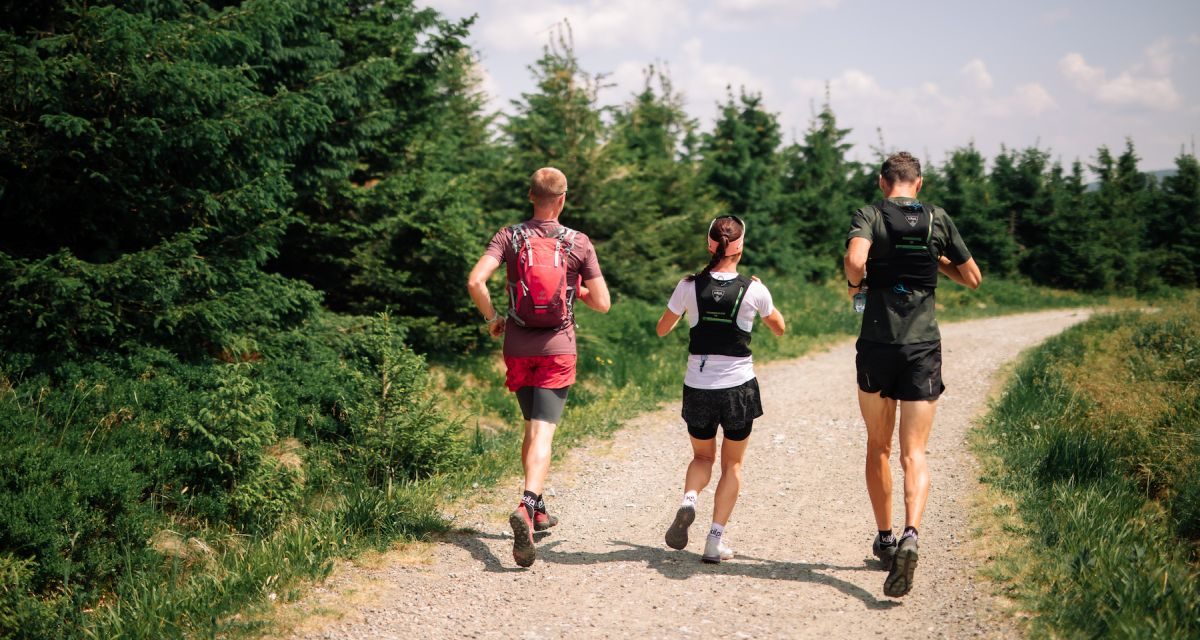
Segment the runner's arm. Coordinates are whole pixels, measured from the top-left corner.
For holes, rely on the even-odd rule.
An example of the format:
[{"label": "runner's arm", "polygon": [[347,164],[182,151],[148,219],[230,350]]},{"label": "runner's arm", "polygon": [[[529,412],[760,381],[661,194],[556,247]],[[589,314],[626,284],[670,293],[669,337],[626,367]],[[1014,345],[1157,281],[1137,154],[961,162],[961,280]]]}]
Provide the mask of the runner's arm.
[{"label": "runner's arm", "polygon": [[[866,274],[866,264],[871,243],[869,239],[861,237],[853,237],[848,240],[847,252],[844,258],[844,270],[847,284],[860,284]],[[859,287],[848,287],[848,296],[852,298],[859,291]]]},{"label": "runner's arm", "polygon": [[504,319],[492,303],[487,284],[488,280],[500,265],[500,261],[490,255],[483,255],[469,274],[467,286],[469,294],[477,308],[483,315],[485,320],[491,320],[488,326],[489,332],[494,338],[504,332]]},{"label": "runner's arm", "polygon": [[583,287],[580,292],[580,300],[589,307],[601,313],[607,313],[611,306],[610,292],[602,275],[583,282]]},{"label": "runner's arm", "polygon": [[663,337],[670,333],[676,325],[678,321],[682,316],[678,314],[673,313],[670,309],[666,309],[658,321],[656,328],[657,336]]},{"label": "runner's arm", "polygon": [[769,315],[762,318],[764,323],[772,332],[776,336],[782,336],[786,329],[785,319],[777,308]]},{"label": "runner's arm", "polygon": [[976,262],[971,258],[961,265],[954,265],[949,258],[942,256],[939,260],[939,271],[955,282],[972,289],[976,289],[981,285],[982,277],[981,272]]}]

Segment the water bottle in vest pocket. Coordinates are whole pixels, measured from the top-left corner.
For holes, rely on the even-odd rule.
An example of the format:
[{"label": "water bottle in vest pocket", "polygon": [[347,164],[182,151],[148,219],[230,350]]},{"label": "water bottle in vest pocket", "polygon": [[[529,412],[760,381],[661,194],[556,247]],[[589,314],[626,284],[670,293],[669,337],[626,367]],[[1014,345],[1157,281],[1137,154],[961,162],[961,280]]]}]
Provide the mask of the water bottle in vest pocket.
[{"label": "water bottle in vest pocket", "polygon": [[578,283],[568,283],[568,260],[573,247],[576,231],[561,226],[554,234],[543,237],[532,237],[522,225],[514,225],[512,229],[512,241],[516,259],[516,280],[508,283],[510,302],[509,317],[522,327],[555,329],[561,328],[573,320],[572,309],[573,299]]}]

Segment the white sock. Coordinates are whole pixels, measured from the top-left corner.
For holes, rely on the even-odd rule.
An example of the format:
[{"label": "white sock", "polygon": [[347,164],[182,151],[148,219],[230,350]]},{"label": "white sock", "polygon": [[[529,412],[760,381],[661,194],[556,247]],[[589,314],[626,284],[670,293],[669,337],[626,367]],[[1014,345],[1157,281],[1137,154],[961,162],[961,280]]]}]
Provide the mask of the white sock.
[{"label": "white sock", "polygon": [[726,526],[713,522],[711,526],[709,534],[708,534],[710,538],[720,539],[723,535]]},{"label": "white sock", "polygon": [[681,506],[687,507],[689,506],[694,508],[696,506],[697,498],[697,491],[689,491],[684,495]]}]

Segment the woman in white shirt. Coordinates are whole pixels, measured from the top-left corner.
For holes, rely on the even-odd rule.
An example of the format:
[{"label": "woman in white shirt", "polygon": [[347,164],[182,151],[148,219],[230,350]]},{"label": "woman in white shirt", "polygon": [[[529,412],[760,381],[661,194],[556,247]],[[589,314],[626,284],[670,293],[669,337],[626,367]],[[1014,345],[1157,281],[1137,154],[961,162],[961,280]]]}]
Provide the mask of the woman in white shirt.
[{"label": "woman in white shirt", "polygon": [[742,463],[754,419],[762,415],[759,386],[754,374],[750,343],[754,317],[758,315],[776,336],[784,334],[785,322],[766,287],[758,279],[739,275],[736,268],[742,256],[745,236],[745,223],[733,215],[716,218],[709,226],[708,247],[712,257],[703,270],[680,281],[655,329],[660,337],[668,334],[683,315],[687,317],[690,328],[689,355],[683,391],[682,417],[687,425],[694,456],[686,471],[683,502],[665,536],[667,545],[678,550],[687,547],[689,527],[695,518],[697,493],[708,484],[717,452],[716,435],[718,425],[722,426],[721,475],[714,497],[713,520],[701,560],[714,564],[733,557],[733,551],[723,542],[724,530],[740,491]]}]

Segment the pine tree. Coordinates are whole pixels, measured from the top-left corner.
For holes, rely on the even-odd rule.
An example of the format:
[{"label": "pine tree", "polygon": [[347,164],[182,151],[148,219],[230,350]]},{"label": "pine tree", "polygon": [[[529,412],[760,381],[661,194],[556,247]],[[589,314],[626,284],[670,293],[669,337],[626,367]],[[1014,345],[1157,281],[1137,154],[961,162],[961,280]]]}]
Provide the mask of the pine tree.
[{"label": "pine tree", "polygon": [[[141,344],[160,345],[191,357],[216,352],[237,336],[281,328],[307,318],[319,299],[308,286],[263,271],[263,264],[275,254],[295,192],[287,171],[296,151],[331,120],[314,87],[260,89],[261,77],[283,77],[282,67],[309,64],[327,71],[321,37],[310,30],[308,15],[335,2],[253,4],[221,10],[181,1],[122,6],[102,2],[19,12],[13,29],[0,35],[0,74],[8,96],[0,107],[0,273],[0,352],[55,355],[36,359],[39,366],[50,366],[55,359]],[[298,50],[311,51],[314,60],[283,60],[275,55]]]},{"label": "pine tree", "polygon": [[782,164],[778,151],[781,143],[780,129],[776,115],[763,110],[761,94],[746,94],[743,89],[736,100],[730,90],[726,102],[720,106],[720,114],[712,132],[704,135],[701,147],[702,163],[701,173],[703,181],[712,188],[718,201],[724,204],[729,212],[740,216],[746,221],[748,239],[758,228],[764,231],[762,249],[747,253],[746,263],[756,266],[771,266],[784,256],[772,256],[772,247],[765,243],[770,240],[770,229],[780,207]]},{"label": "pine tree", "polygon": [[606,276],[615,291],[658,302],[668,294],[681,272],[694,270],[706,261],[704,234],[707,222],[721,210],[699,178],[698,166],[690,159],[695,141],[696,122],[685,113],[682,96],[674,90],[665,70],[651,66],[646,70],[643,89],[627,103],[614,111],[611,139],[606,150],[614,165],[613,177],[602,186],[601,195],[608,208],[621,211],[623,221],[603,249]]},{"label": "pine tree", "polygon": [[326,304],[334,310],[365,314],[387,310],[407,330],[410,343],[424,351],[446,351],[468,346],[479,336],[470,324],[470,301],[443,293],[460,287],[477,253],[473,240],[481,218],[483,177],[494,157],[473,72],[474,60],[463,43],[470,21],[447,23],[430,9],[417,10],[408,0],[391,0],[363,5],[334,4],[320,19],[319,30],[336,53],[327,63],[335,68],[298,81],[316,86],[333,122],[298,153],[291,176],[299,191],[295,204],[303,223],[291,228],[276,268],[286,274],[304,279],[326,293]]},{"label": "pine tree", "polygon": [[1090,167],[1099,177],[1099,188],[1088,195],[1088,204],[1096,219],[1094,239],[1101,257],[1098,264],[1103,290],[1133,290],[1150,286],[1147,276],[1153,276],[1153,266],[1142,253],[1145,233],[1145,216],[1154,197],[1151,191],[1152,183],[1137,167],[1138,160],[1131,140],[1127,141],[1125,150],[1116,160],[1105,146],[1098,150],[1096,163]]},{"label": "pine tree", "polygon": [[1157,207],[1157,214],[1151,217],[1147,231],[1148,250],[1162,254],[1157,270],[1168,285],[1194,287],[1200,280],[1200,165],[1194,155],[1182,153],[1176,159],[1176,174],[1164,178],[1162,196]]},{"label": "pine tree", "polygon": [[836,272],[844,251],[848,214],[862,205],[853,188],[862,177],[862,166],[845,158],[852,145],[844,141],[851,130],[839,128],[827,100],[821,111],[813,118],[802,142],[790,145],[783,150],[784,175],[782,179],[783,196],[770,236],[770,255],[778,267],[791,275],[811,280],[822,278]]},{"label": "pine tree", "polygon": [[[1007,223],[997,204],[998,194],[994,171],[992,181],[985,174],[985,161],[981,153],[972,144],[953,151],[942,170],[944,177],[943,197],[938,202],[951,216],[974,257],[984,272],[998,275],[1012,271],[1015,248]],[[1002,156],[996,160],[998,171],[1004,161]]]},{"label": "pine tree", "polygon": [[563,223],[586,233],[596,242],[601,242],[614,234],[621,223],[620,211],[606,208],[598,191],[611,174],[611,159],[603,153],[605,130],[597,98],[601,85],[600,78],[585,71],[575,55],[572,34],[569,24],[565,23],[555,30],[540,59],[530,67],[538,89],[513,102],[515,113],[501,126],[509,148],[490,201],[493,210],[502,212],[506,225],[528,218],[530,208],[527,196],[529,175],[539,167],[552,166],[563,171],[568,179],[569,189],[562,218]]},{"label": "pine tree", "polygon": [[[1049,153],[1032,147],[1022,151],[1002,149],[990,176],[994,203],[983,256],[989,268],[998,275],[1014,275],[1021,251],[1045,242],[1050,211],[1050,203],[1043,182]],[[962,221],[973,230],[980,226],[970,216]]]}]

